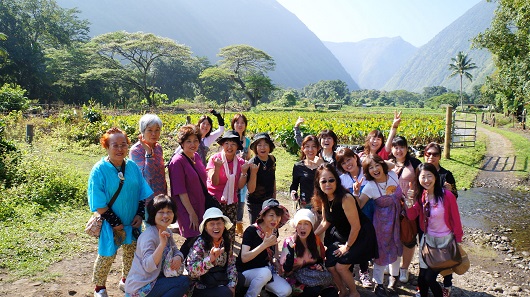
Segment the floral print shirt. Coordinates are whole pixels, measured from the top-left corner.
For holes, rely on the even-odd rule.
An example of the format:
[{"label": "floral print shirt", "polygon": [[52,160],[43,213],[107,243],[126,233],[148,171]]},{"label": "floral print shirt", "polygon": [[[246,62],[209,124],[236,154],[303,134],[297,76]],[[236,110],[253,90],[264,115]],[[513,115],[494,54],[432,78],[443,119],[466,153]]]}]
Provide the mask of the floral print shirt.
[{"label": "floral print shirt", "polygon": [[193,245],[186,259],[186,267],[192,282],[192,287],[195,287],[199,289],[203,289],[206,287],[199,282],[199,278],[215,266],[224,266],[228,260],[227,270],[229,282],[227,286],[230,288],[235,288],[237,281],[237,272],[235,264],[236,258],[231,251],[229,255],[226,251],[217,258],[215,262],[215,265],[211,263],[209,254],[211,252],[205,248],[206,244],[202,236],[199,236]]}]

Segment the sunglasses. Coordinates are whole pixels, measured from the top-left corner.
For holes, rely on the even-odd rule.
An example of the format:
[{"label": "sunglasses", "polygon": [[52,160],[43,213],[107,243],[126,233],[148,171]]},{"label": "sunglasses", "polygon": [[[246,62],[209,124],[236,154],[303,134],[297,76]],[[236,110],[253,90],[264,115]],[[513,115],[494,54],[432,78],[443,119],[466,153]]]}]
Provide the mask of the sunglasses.
[{"label": "sunglasses", "polygon": [[432,157],[430,156],[435,157],[440,157],[440,153],[433,153],[425,152],[424,156],[425,155],[427,157]]},{"label": "sunglasses", "polygon": [[332,178],[328,180],[322,180],[321,179],[320,184],[333,183],[336,181],[334,178]]}]

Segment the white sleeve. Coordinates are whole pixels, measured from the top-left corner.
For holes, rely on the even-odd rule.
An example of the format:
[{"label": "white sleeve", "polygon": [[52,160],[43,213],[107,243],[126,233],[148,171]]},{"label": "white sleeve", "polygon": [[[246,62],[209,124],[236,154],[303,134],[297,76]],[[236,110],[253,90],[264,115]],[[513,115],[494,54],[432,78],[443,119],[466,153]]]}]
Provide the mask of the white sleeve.
[{"label": "white sleeve", "polygon": [[225,127],[224,126],[220,126],[217,130],[211,132],[209,136],[205,138],[204,138],[203,142],[206,147],[210,147],[213,142],[219,137],[222,135],[225,129]]}]

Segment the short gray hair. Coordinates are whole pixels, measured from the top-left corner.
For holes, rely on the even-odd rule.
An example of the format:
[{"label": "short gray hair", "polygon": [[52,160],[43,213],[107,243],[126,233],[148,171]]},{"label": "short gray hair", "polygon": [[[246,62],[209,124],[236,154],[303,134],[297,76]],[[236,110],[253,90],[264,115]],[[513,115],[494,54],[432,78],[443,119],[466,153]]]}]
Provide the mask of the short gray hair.
[{"label": "short gray hair", "polygon": [[158,125],[161,130],[162,126],[162,122],[160,118],[157,115],[153,114],[145,114],[144,117],[143,115],[139,121],[139,124],[140,132],[143,134],[147,128],[149,126],[154,124]]}]

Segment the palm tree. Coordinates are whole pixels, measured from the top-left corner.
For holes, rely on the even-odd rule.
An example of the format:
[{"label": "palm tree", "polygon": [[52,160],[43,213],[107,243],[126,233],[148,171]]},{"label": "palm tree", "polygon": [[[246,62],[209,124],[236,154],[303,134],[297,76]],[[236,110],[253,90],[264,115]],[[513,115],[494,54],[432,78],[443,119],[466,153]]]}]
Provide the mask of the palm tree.
[{"label": "palm tree", "polygon": [[467,77],[471,82],[473,77],[468,71],[477,68],[476,64],[471,62],[471,58],[468,59],[467,54],[460,51],[457,56],[451,59],[453,63],[449,64],[449,68],[452,72],[449,77],[452,77],[459,74],[460,78],[460,97],[462,112],[463,110],[463,93],[462,88],[463,80],[463,76]]}]

